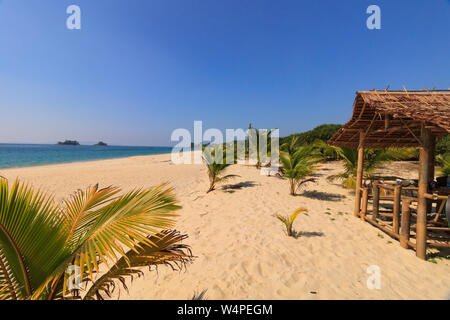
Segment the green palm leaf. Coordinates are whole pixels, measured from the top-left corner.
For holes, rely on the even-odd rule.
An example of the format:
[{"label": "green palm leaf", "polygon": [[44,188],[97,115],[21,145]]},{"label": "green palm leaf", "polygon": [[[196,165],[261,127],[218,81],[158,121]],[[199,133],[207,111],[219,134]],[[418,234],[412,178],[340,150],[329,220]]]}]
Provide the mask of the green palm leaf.
[{"label": "green palm leaf", "polygon": [[282,170],[284,177],[288,178],[290,185],[290,194],[294,195],[296,191],[300,186],[308,181],[316,181],[312,178],[305,180],[306,177],[313,173],[316,169],[316,163],[321,159],[320,155],[316,152],[312,146],[303,146],[295,149],[291,153],[287,152],[280,152],[280,160],[283,167]]},{"label": "green palm leaf", "polygon": [[[9,271],[9,277],[14,286],[14,294],[19,298],[29,298],[34,290],[38,288],[52,270],[63,258],[64,254],[62,224],[63,220],[51,198],[46,196],[39,191],[34,193],[32,189],[16,180],[10,191],[7,179],[0,179],[0,245],[3,263]],[[2,273],[1,277],[7,277],[5,273],[0,270]]]},{"label": "green palm leaf", "polygon": [[4,300],[8,300],[12,297],[11,296],[9,288],[9,284],[5,282],[0,282],[0,301]]},{"label": "green palm leaf", "polygon": [[171,188],[161,185],[161,186],[145,190],[135,190],[114,200],[107,205],[93,212],[91,216],[91,221],[87,222],[88,228],[75,251],[77,256],[74,265],[78,266],[82,275],[86,266],[92,276],[92,265],[98,273],[97,258],[108,265],[108,261],[114,261],[121,257],[126,257],[124,247],[137,251],[141,244],[154,245],[147,236],[158,233],[160,229],[167,229],[173,227],[175,223],[174,217],[179,216],[172,212],[181,208],[175,204],[176,200]]},{"label": "green palm leaf", "polygon": [[442,155],[438,155],[437,154],[436,159],[439,163],[441,165],[440,172],[443,176],[449,176],[450,174],[450,152],[449,152]]},{"label": "green palm leaf", "polygon": [[161,265],[168,265],[176,269],[181,269],[187,262],[191,261],[193,257],[189,246],[180,243],[187,238],[187,235],[182,235],[177,231],[165,231],[149,237],[149,242],[154,243],[154,245],[149,245],[146,243],[141,243],[137,252],[133,251],[129,251],[124,257],[120,258],[110,270],[94,282],[84,297],[85,300],[90,300],[95,298],[99,299],[103,299],[102,293],[110,296],[116,287],[116,282],[120,281],[124,289],[128,291],[126,284],[126,277],[133,279],[133,277],[142,275],[142,267],[149,267]]},{"label": "green palm leaf", "polygon": [[[396,161],[408,159],[413,157],[415,153],[416,148],[388,148],[384,149],[364,149],[363,169],[365,177],[369,177],[372,172],[378,168],[384,163],[392,161]],[[349,188],[355,188],[355,179],[357,170],[358,154],[358,150],[344,147],[333,147],[343,161],[344,165],[344,172],[328,177],[331,180],[338,179],[342,179],[345,186]]]},{"label": "green palm leaf", "polygon": [[287,236],[291,236],[296,237],[294,232],[293,229],[293,224],[295,220],[300,213],[307,212],[307,209],[303,208],[298,208],[290,215],[286,216],[286,217],[279,214],[275,214],[275,217],[283,223],[286,229]]},{"label": "green palm leaf", "polygon": [[81,274],[88,274],[91,278],[94,272],[98,272],[101,263],[114,265],[120,259],[129,264],[127,251],[138,252],[143,248],[155,246],[156,240],[163,235],[159,231],[173,227],[177,215],[173,212],[181,207],[177,205],[173,190],[165,185],[141,190],[135,190],[121,196],[117,196],[119,189],[111,187],[100,189],[96,186],[76,193],[60,206],[56,206],[52,198],[17,181],[10,187],[6,179],[0,179],[0,283],[2,287],[1,298],[18,299],[51,299],[60,298],[64,295],[67,276],[65,272],[68,266],[73,265],[81,269]]},{"label": "green palm leaf", "polygon": [[[207,192],[208,193],[214,190],[217,183],[219,182],[223,182],[230,179],[239,176],[237,175],[231,175],[221,176],[221,173],[225,171],[231,164],[226,163],[226,154],[220,146],[215,146],[217,147],[207,150],[210,152],[203,152],[203,158],[207,167],[208,175],[210,183],[209,188]],[[222,152],[222,156],[216,159],[216,153]]]}]

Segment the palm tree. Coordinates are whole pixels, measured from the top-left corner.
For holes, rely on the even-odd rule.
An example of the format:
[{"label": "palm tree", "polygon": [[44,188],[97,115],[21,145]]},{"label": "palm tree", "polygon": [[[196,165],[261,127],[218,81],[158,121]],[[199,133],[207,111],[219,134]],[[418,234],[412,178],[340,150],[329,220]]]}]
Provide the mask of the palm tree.
[{"label": "palm tree", "polygon": [[[60,204],[56,204],[51,197],[16,180],[10,189],[7,179],[0,179],[0,299],[61,299],[70,294],[75,298],[101,299],[103,294],[110,295],[115,287],[114,283],[118,280],[126,289],[125,278],[141,274],[140,267],[167,264],[181,267],[193,258],[189,247],[179,242],[187,237],[175,231],[166,231],[175,225],[176,210],[182,208],[177,205],[173,189],[163,185],[151,188],[131,191],[119,196],[120,189],[113,187],[100,189],[96,186],[78,191]],[[80,287],[68,288],[71,276],[66,272],[70,267],[77,271],[86,288],[90,287],[86,294],[80,295]],[[106,271],[99,279],[93,275],[100,275],[101,266],[106,266]]]},{"label": "palm tree", "polygon": [[441,154],[436,156],[436,160],[438,161],[441,166],[441,167],[440,171],[443,176],[450,176],[450,152],[447,153],[443,154]]},{"label": "palm tree", "polygon": [[272,133],[277,129],[269,130],[264,130],[267,132],[266,137],[267,138],[265,141],[261,141],[260,136],[263,131],[260,130],[252,127],[250,123],[249,128],[249,136],[250,134],[250,130],[254,130],[253,131],[256,136],[256,154],[257,158],[256,165],[255,165],[257,169],[260,169],[262,160],[268,160],[266,159],[261,159],[260,149],[260,145],[264,143],[266,146],[267,152],[267,156],[270,156],[271,150],[271,137]]},{"label": "palm tree", "polygon": [[229,179],[234,177],[238,177],[238,175],[230,175],[220,176],[231,164],[226,162],[226,152],[222,152],[221,160],[219,159],[215,159],[216,152],[221,152],[218,145],[214,148],[210,148],[210,152],[203,152],[203,158],[205,162],[208,171],[208,175],[210,183],[207,192],[208,193],[214,190],[217,183],[224,182]]},{"label": "palm tree", "polygon": [[[365,175],[365,178],[369,178],[374,170],[380,167],[384,163],[392,161],[404,160],[413,157],[415,152],[415,148],[405,148],[401,149],[397,148],[376,149],[365,149],[364,152],[363,171]],[[339,156],[344,162],[344,171],[338,174],[327,177],[329,180],[342,179],[342,184],[347,188],[352,189],[356,189],[356,179],[358,156],[358,150],[344,147],[331,147],[335,149]]]},{"label": "palm tree", "polygon": [[304,184],[308,182],[313,182],[317,179],[313,178],[304,179],[316,170],[316,164],[320,159],[314,151],[313,146],[302,146],[295,149],[291,149],[290,152],[280,152],[280,160],[283,166],[282,170],[284,177],[288,178],[290,186],[290,194],[295,195],[297,190]]},{"label": "palm tree", "polygon": [[293,154],[298,146],[297,145],[299,138],[298,136],[292,136],[292,137],[289,142],[283,143],[280,147],[281,151],[285,151],[290,154]]},{"label": "palm tree", "polygon": [[325,160],[337,160],[339,159],[339,155],[335,147],[329,146],[325,141],[320,139],[316,139],[313,144],[321,154]]}]

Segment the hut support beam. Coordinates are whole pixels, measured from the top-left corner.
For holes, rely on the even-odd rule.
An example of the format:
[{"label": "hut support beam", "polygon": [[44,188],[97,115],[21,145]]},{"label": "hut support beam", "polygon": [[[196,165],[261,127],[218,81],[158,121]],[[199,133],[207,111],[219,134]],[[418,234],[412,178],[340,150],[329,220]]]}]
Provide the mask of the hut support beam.
[{"label": "hut support beam", "polygon": [[359,217],[360,213],[361,205],[361,190],[363,173],[363,169],[364,147],[363,149],[365,134],[361,131],[360,130],[360,134],[358,150],[357,174],[356,180],[355,201],[354,217]]},{"label": "hut support beam", "polygon": [[404,248],[408,249],[408,244],[410,237],[410,202],[412,202],[408,199],[404,199],[402,202],[401,226],[400,233],[400,245]]},{"label": "hut support beam", "polygon": [[427,199],[425,196],[428,191],[428,185],[430,174],[430,148],[432,144],[432,139],[431,130],[422,125],[421,138],[422,143],[420,148],[419,163],[419,171],[418,194],[417,224],[416,227],[416,256],[424,260],[426,259],[426,244],[427,238],[426,234],[427,214]]},{"label": "hut support beam", "polygon": [[393,232],[399,235],[400,221],[401,199],[401,187],[399,186],[395,186],[394,189],[394,196],[393,215]]},{"label": "hut support beam", "polygon": [[[436,140],[434,136],[431,136],[430,141],[430,145],[428,150],[429,154],[429,160],[428,165],[429,163],[429,168],[428,175],[429,173],[428,181],[430,184],[433,180],[434,182],[435,170],[435,154]],[[431,201],[427,201],[427,212],[432,212],[432,203]]]}]

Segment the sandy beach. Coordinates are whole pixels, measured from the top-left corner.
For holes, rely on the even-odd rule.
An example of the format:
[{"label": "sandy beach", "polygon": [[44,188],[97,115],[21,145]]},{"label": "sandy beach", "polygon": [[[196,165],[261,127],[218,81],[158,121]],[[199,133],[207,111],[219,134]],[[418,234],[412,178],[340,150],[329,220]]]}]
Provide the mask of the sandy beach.
[{"label": "sandy beach", "polygon": [[[11,180],[17,177],[54,194],[58,201],[76,191],[98,183],[102,187],[112,185],[120,187],[124,192],[134,188],[153,186],[165,182],[173,186],[182,207],[176,229],[190,236],[185,242],[191,246],[196,259],[181,272],[173,272],[169,267],[160,267],[157,272],[145,272],[145,277],[134,280],[128,295],[123,289],[114,299],[190,299],[194,293],[207,290],[206,298],[211,299],[443,299],[450,297],[450,265],[448,260],[438,259],[436,264],[416,258],[414,251],[401,248],[398,242],[374,227],[353,217],[354,195],[336,182],[331,183],[325,178],[343,168],[339,162],[323,163],[316,175],[318,182],[308,185],[294,197],[288,195],[288,182],[279,178],[263,176],[254,166],[232,165],[227,173],[240,175],[227,183],[235,187],[220,187],[207,195],[208,179],[205,166],[199,165],[173,165],[168,155],[160,155],[0,170],[0,174]],[[301,207],[308,209],[308,213],[299,216],[294,225],[295,230],[303,234],[297,239],[287,237],[280,222],[272,216],[276,213],[286,215]],[[381,289],[370,290],[365,283],[369,277],[367,267],[377,265],[381,271]],[[397,164],[390,170],[401,169],[400,176],[414,178],[418,170],[410,170],[413,164]]]}]

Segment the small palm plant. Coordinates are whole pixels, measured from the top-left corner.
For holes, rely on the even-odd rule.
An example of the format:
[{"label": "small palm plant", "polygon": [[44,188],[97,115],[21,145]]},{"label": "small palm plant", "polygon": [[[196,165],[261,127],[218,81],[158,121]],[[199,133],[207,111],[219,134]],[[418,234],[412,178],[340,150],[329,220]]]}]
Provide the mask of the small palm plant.
[{"label": "small palm plant", "polygon": [[280,152],[280,160],[282,164],[283,168],[282,167],[283,176],[289,180],[290,190],[290,195],[295,195],[297,190],[303,185],[308,182],[313,182],[317,180],[314,178],[306,178],[310,175],[316,170],[316,165],[320,158],[314,151],[313,147],[309,146],[303,146],[293,149],[288,149],[292,152]]},{"label": "small palm plant", "polygon": [[[232,163],[226,163],[226,152],[222,151],[224,150],[217,147],[213,148],[209,147],[204,149],[203,156],[208,172],[209,182],[209,188],[206,193],[208,193],[215,190],[216,184],[220,182],[224,182],[230,179],[239,176],[237,175],[227,175],[223,176],[221,175]],[[222,154],[216,157],[219,153]]]},{"label": "small palm plant", "polygon": [[450,152],[444,154],[435,156],[437,161],[438,161],[441,166],[440,170],[440,174],[444,176],[450,176]]},{"label": "small palm plant", "polygon": [[[140,275],[142,266],[171,265],[181,267],[193,258],[189,247],[180,242],[187,237],[175,231],[166,231],[175,225],[176,210],[180,209],[176,202],[172,189],[163,185],[151,188],[132,191],[119,196],[120,189],[113,187],[101,189],[96,186],[77,191],[74,195],[60,204],[56,204],[51,197],[16,180],[10,189],[7,179],[0,179],[0,299],[63,299],[68,296],[80,299],[102,299],[104,294],[109,296],[114,289],[116,280],[122,283],[126,290],[125,278]],[[88,292],[80,294],[81,287],[71,287],[69,269],[76,270],[77,278],[83,282]]]},{"label": "small palm plant", "polygon": [[[250,123],[249,128],[249,136],[251,136],[255,135],[256,147],[256,162],[255,167],[258,169],[262,168],[261,167],[263,162],[267,162],[268,159],[264,157],[263,156],[260,151],[262,151],[260,149],[264,146],[267,151],[267,157],[270,157],[271,149],[271,141],[273,132],[277,129],[269,130],[261,130],[254,128],[253,129]],[[265,165],[270,166],[270,162]]]},{"label": "small palm plant", "polygon": [[339,155],[335,147],[329,146],[325,141],[320,139],[316,139],[313,144],[321,154],[325,160],[337,160],[339,159]]},{"label": "small palm plant", "polygon": [[289,141],[281,145],[280,148],[283,151],[285,151],[290,154],[293,154],[296,150],[299,138],[298,136],[293,136]]},{"label": "small palm plant", "polygon": [[[397,148],[388,148],[379,150],[369,149],[364,150],[363,171],[365,175],[365,178],[369,178],[372,172],[378,168],[384,163],[399,160],[404,160],[413,157],[415,153],[415,148],[405,148],[401,149]],[[343,186],[349,189],[355,189],[356,187],[357,164],[358,160],[358,150],[344,147],[331,147],[334,148],[344,163],[344,171],[338,174],[329,176],[328,178],[331,182],[336,179],[341,179]]]},{"label": "small palm plant", "polygon": [[293,224],[298,215],[303,212],[307,212],[307,209],[303,208],[300,208],[296,210],[289,216],[282,216],[278,214],[274,216],[283,223],[286,229],[286,232],[288,236],[292,237],[296,237],[296,234],[293,229]]}]

